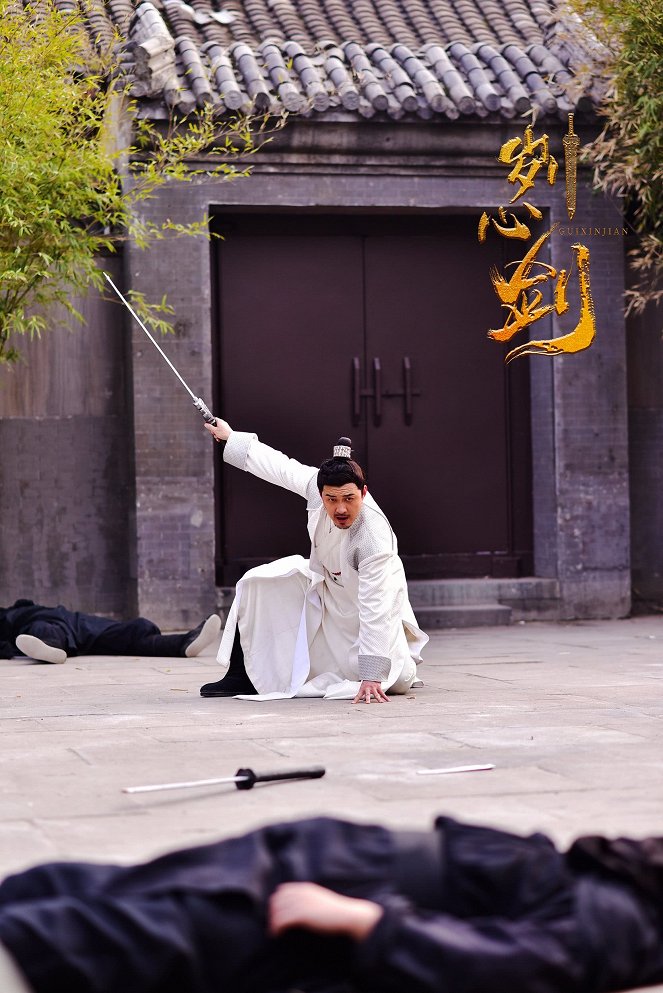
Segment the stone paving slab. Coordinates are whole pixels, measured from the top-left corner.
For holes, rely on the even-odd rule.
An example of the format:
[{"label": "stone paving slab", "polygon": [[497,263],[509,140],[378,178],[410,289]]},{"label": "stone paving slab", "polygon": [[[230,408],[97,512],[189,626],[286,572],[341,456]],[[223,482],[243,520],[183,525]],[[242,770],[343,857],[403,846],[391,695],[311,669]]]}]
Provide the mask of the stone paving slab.
[{"label": "stone paving slab", "polygon": [[[487,629],[444,630],[433,635],[420,673],[426,686],[386,705],[352,706],[346,701],[295,700],[264,703],[200,698],[199,685],[220,676],[213,655],[193,660],[81,657],[56,667],[19,659],[0,661],[5,691],[0,702],[2,801],[0,805],[0,874],[49,858],[135,861],[172,848],[228,836],[273,820],[327,814],[400,826],[427,827],[438,812],[523,832],[541,829],[563,845],[579,833],[663,834],[663,616],[621,621],[523,624]],[[126,795],[123,786],[232,775],[239,766],[286,769],[301,765],[323,764],[328,772],[322,780],[259,787],[247,793],[225,786],[156,794]],[[418,770],[494,762],[493,771],[449,776],[422,776]]]}]

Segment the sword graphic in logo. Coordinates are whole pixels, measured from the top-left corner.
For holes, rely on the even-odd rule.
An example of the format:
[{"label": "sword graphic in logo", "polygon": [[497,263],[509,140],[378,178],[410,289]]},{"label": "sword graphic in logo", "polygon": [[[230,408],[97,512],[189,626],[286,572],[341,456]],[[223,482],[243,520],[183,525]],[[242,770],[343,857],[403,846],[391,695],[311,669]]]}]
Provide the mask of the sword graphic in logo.
[{"label": "sword graphic in logo", "polygon": [[568,116],[568,133],[562,137],[563,142],[565,161],[566,199],[566,203],[569,220],[573,219],[576,208],[576,179],[577,161],[580,142],[578,137],[573,128],[574,116],[571,112]]}]

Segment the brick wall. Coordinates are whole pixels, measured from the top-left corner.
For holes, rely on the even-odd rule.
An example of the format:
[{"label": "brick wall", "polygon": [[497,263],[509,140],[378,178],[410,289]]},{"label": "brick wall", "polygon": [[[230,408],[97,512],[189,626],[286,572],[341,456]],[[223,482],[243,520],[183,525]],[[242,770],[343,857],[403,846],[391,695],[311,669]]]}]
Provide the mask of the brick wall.
[{"label": "brick wall", "polygon": [[[560,581],[565,617],[624,616],[630,608],[630,560],[626,364],[623,312],[624,264],[622,234],[588,234],[581,231],[621,232],[621,218],[614,204],[583,189],[573,226],[581,232],[552,239],[552,262],[560,268],[571,261],[570,246],[575,240],[590,247],[590,280],[596,315],[596,339],[590,348],[579,354],[553,359],[554,388],[555,482],[557,497],[557,576]],[[579,306],[576,277],[572,276],[569,315],[556,320],[559,334],[571,329],[577,318]],[[554,216],[568,226],[565,210]]]},{"label": "brick wall", "polygon": [[[93,293],[87,300],[75,301],[86,317],[86,326],[54,327],[36,341],[17,342],[26,360],[12,368],[0,367],[0,605],[6,605],[23,596],[49,605],[60,602],[72,609],[121,617],[135,613],[135,583],[131,574],[131,550],[134,544],[133,443],[127,388],[130,379],[129,360],[119,307],[101,304]],[[102,264],[118,279],[119,260],[103,259]]]},{"label": "brick wall", "polygon": [[[131,329],[134,373],[133,391],[136,455],[136,505],[138,600],[140,612],[163,626],[187,628],[216,608],[217,599],[214,578],[214,508],[212,440],[204,430],[203,420],[185,389],[142,331],[133,324]],[[212,362],[211,353],[209,242],[203,237],[176,237],[157,242],[149,252],[129,251],[127,272],[130,284],[151,299],[160,299],[165,292],[175,311],[173,334],[160,339],[160,344],[191,389],[211,405]],[[183,222],[198,218],[206,203],[195,188],[186,185],[170,189],[149,207],[155,220],[166,217]]]}]

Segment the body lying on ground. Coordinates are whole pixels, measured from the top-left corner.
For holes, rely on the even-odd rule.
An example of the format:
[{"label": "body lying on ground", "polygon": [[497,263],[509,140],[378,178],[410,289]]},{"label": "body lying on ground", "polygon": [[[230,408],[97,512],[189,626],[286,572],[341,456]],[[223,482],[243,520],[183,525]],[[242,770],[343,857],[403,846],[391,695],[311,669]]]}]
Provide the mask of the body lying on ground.
[{"label": "body lying on ground", "polygon": [[53,607],[44,606],[27,599],[18,599],[10,608],[0,608],[0,658],[12,658],[18,655],[24,655],[42,662],[63,663],[69,656],[86,655],[136,655],[150,657],[194,657],[211,644],[219,634],[221,625],[220,618],[215,614],[210,615],[195,628],[182,634],[163,634],[157,625],[148,619],[140,617],[127,621],[119,621],[96,615],[71,611],[61,605]]},{"label": "body lying on ground", "polygon": [[8,877],[0,886],[0,945],[5,951],[3,993],[251,993],[539,993],[598,993],[663,982],[663,840],[580,838],[563,853],[542,833],[525,837],[440,816],[431,832],[394,832],[383,827],[322,818],[271,825],[230,840],[168,854],[146,864],[125,867],[76,863],[48,863]]}]

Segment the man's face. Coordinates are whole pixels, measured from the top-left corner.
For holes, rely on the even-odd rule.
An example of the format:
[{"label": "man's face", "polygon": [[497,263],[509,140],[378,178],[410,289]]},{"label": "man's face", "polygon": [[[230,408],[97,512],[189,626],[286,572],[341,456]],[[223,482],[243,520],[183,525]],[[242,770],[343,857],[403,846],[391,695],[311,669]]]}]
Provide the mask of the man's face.
[{"label": "man's face", "polygon": [[362,503],[367,491],[366,485],[361,489],[354,483],[349,483],[341,486],[324,485],[321,493],[323,504],[328,515],[337,528],[346,529],[350,527],[356,519],[361,509]]}]

